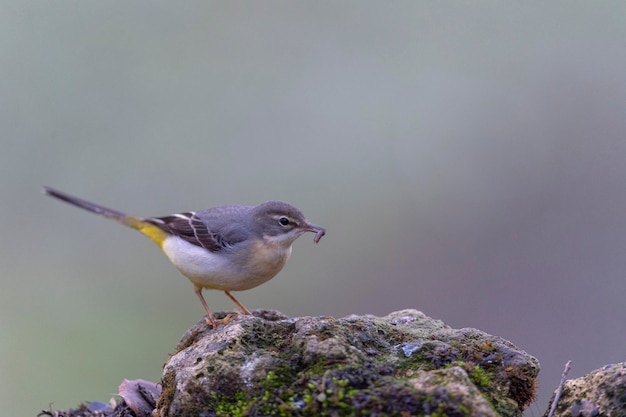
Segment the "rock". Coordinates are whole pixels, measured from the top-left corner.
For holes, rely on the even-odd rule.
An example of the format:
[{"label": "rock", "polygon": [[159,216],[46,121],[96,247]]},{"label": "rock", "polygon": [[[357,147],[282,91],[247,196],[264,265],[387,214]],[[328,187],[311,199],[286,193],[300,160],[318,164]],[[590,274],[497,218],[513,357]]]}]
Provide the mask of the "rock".
[{"label": "rock", "polygon": [[118,395],[122,398],[124,403],[133,413],[135,417],[150,417],[151,413],[155,409],[156,403],[161,393],[161,386],[149,381],[139,379],[137,380],[127,380],[125,378],[118,388]]},{"label": "rock", "polygon": [[[617,364],[607,365],[580,378],[568,380],[564,383],[562,393],[553,417],[593,417],[597,416],[610,417],[622,417],[626,415],[626,362]],[[551,402],[555,400],[553,395]]]},{"label": "rock", "polygon": [[161,417],[212,416],[319,416],[378,415],[519,416],[535,396],[535,379],[539,371],[538,361],[509,342],[472,328],[454,329],[415,310],[402,310],[383,317],[353,315],[340,319],[325,317],[289,318],[275,311],[259,310],[252,316],[238,316],[229,323],[216,329],[209,328],[203,319],[186,333],[164,369],[161,397],[153,414]]}]

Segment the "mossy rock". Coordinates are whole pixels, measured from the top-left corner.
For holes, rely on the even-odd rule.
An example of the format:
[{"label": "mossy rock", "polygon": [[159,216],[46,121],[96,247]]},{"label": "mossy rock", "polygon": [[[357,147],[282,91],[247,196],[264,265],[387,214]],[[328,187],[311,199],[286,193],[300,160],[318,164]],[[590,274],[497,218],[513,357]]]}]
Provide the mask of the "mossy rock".
[{"label": "mossy rock", "polygon": [[162,394],[156,407],[161,417],[214,416],[349,416],[360,415],[383,416],[519,416],[535,396],[535,379],[539,371],[538,361],[506,340],[472,329],[454,329],[415,310],[404,310],[382,317],[352,315],[341,319],[326,317],[288,318],[275,311],[256,311],[253,316],[240,316],[229,323],[216,329],[209,328],[202,320],[186,333],[164,369]]}]

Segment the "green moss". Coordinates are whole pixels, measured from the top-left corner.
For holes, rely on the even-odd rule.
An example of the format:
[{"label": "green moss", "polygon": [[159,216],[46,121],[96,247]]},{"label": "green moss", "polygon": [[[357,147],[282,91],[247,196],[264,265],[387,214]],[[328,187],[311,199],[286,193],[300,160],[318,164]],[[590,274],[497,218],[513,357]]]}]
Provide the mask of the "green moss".
[{"label": "green moss", "polygon": [[485,389],[493,385],[493,375],[481,367],[479,366],[466,364],[465,370],[467,371],[470,379],[478,389]]},{"label": "green moss", "polygon": [[243,394],[238,394],[228,397],[214,397],[210,399],[208,408],[214,411],[218,416],[271,415],[288,416],[292,415],[315,416],[348,416],[355,415],[354,397],[361,391],[346,378],[342,378],[341,374],[348,370],[348,366],[342,363],[327,365],[324,360],[304,370],[294,371],[286,364],[278,367],[268,372],[263,380],[258,383],[257,391],[259,395],[257,399],[247,400]]},{"label": "green moss", "polygon": [[320,362],[305,370],[293,373],[289,367],[280,367],[269,372],[264,380],[259,384],[263,391],[262,401],[254,407],[253,415],[265,415],[272,414],[289,416],[294,413],[299,415],[340,416],[354,415],[356,411],[351,400],[360,390],[350,386],[350,381],[331,376],[333,372],[339,372],[346,367],[341,364],[329,367]]},{"label": "green moss", "polygon": [[241,393],[237,393],[234,397],[226,399],[224,398],[215,398],[215,406],[213,410],[217,417],[241,417],[247,415],[247,412],[250,406],[250,401],[246,399],[245,394]]}]

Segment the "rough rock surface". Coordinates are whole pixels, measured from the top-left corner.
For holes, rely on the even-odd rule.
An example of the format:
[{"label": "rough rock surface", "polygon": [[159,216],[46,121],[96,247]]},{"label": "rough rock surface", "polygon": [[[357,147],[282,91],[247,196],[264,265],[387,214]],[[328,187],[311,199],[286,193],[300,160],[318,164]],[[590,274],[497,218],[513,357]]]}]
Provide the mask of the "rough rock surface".
[{"label": "rough rock surface", "polygon": [[253,316],[239,316],[226,325],[211,330],[202,320],[186,333],[164,369],[161,394],[154,414],[164,417],[207,416],[330,416],[371,415],[521,416],[523,410],[534,398],[536,377],[539,371],[538,361],[509,342],[472,328],[454,329],[415,310],[404,310],[382,317],[352,315],[341,319],[318,317],[288,318],[275,311],[256,311]]},{"label": "rough rock surface", "polygon": [[[626,417],[626,363],[619,363],[605,366],[579,378],[568,380],[564,383],[562,393],[557,405],[554,417],[593,417],[597,416],[608,417]],[[551,402],[555,399],[553,395]]]}]

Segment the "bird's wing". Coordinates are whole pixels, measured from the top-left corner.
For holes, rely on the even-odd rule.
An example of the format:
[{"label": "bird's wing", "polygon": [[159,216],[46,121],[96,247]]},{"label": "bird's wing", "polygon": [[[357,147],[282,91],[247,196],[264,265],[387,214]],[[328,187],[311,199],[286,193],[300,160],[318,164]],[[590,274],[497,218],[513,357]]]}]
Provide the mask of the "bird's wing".
[{"label": "bird's wing", "polygon": [[248,235],[239,216],[232,216],[232,214],[238,214],[236,210],[229,211],[230,207],[220,207],[200,212],[188,212],[161,217],[153,217],[144,219],[144,221],[151,223],[165,231],[166,233],[179,237],[192,244],[202,247],[212,252],[217,252],[247,239]]},{"label": "bird's wing", "polygon": [[216,252],[224,248],[218,235],[212,233],[202,221],[196,217],[194,212],[187,212],[163,217],[153,217],[144,219],[145,221],[155,225],[169,234],[183,239],[188,242],[206,249],[212,252]]}]

